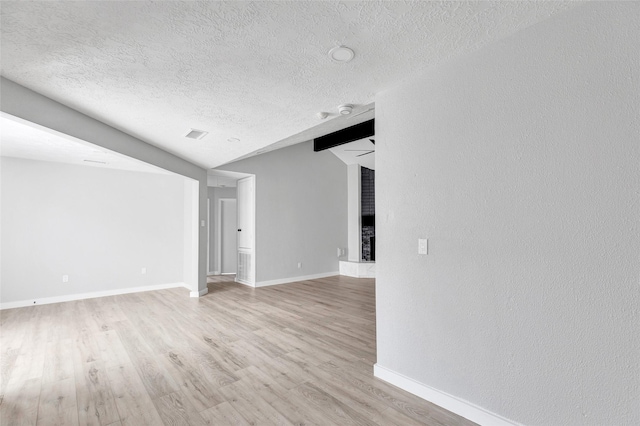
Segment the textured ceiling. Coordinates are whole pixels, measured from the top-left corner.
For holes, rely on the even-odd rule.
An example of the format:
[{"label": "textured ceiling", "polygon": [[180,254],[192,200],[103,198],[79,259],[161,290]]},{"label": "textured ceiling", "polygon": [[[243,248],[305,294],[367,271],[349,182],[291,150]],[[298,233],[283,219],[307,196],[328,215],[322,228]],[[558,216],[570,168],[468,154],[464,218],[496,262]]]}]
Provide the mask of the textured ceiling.
[{"label": "textured ceiling", "polygon": [[14,117],[0,115],[0,155],[4,157],[10,157],[71,164],[83,166],[167,174],[172,174],[165,170],[89,143],[73,138]]},{"label": "textured ceiling", "polygon": [[[334,121],[338,104],[352,103],[364,111],[378,92],[448,58],[468,52],[520,30],[568,8],[575,3],[531,1],[474,2],[336,1],[193,2],[105,1],[75,2],[1,2],[1,71],[3,76],[204,167],[214,167],[270,145],[290,144],[306,140],[325,128],[332,131],[351,124],[348,120]],[[357,56],[348,64],[337,64],[328,59],[327,52],[340,43],[351,47]],[[192,127],[210,132],[203,140],[190,140],[183,137]],[[312,132],[308,131],[321,123],[314,114],[322,110],[333,114]]]}]

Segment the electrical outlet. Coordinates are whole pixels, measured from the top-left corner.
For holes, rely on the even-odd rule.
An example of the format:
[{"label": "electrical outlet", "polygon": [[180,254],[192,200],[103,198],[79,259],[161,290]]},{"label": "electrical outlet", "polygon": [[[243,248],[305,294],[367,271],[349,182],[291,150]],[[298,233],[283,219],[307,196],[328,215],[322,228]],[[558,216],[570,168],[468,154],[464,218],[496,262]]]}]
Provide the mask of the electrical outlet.
[{"label": "electrical outlet", "polygon": [[147,272],[146,266],[145,268],[144,266],[141,270],[141,274],[146,274]]},{"label": "electrical outlet", "polygon": [[297,265],[298,268],[300,269],[302,265],[302,263],[300,262],[298,262]]},{"label": "electrical outlet", "polygon": [[67,275],[63,275],[62,277],[62,281],[63,283],[67,283],[69,280],[69,276]]}]

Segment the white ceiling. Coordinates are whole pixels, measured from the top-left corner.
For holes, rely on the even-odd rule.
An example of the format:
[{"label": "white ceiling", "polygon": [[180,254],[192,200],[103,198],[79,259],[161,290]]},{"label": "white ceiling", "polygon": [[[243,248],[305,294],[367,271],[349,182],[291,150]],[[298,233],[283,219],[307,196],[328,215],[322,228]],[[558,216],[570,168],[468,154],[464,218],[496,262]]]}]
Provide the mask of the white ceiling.
[{"label": "white ceiling", "polygon": [[[159,1],[21,2],[1,1],[1,72],[5,77],[208,169],[268,147],[278,147],[300,142],[357,123],[336,116],[338,104],[354,103],[357,112],[369,109],[376,93],[448,58],[468,52],[505,37],[573,6],[573,2],[510,1],[488,2],[370,1],[279,1],[249,2],[233,1],[187,2]],[[355,50],[355,58],[347,64],[333,63],[326,53],[341,43]],[[192,128],[210,132],[202,141],[182,137]],[[320,110],[332,113],[323,123],[315,116]]]},{"label": "white ceiling", "polygon": [[170,174],[171,172],[89,143],[4,114],[0,114],[0,155],[4,157],[10,157],[63,163],[102,168]]}]

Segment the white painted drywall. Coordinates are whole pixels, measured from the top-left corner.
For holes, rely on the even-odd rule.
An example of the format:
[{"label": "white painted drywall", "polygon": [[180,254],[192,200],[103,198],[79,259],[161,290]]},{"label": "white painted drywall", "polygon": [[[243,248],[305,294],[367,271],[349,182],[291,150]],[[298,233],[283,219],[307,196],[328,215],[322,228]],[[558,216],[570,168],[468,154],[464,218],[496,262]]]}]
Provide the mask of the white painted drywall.
[{"label": "white painted drywall", "polygon": [[[98,168],[2,157],[1,162],[2,231],[1,240],[2,251],[1,300],[3,304],[12,302],[183,282],[183,203],[185,178],[178,176]],[[62,275],[69,275],[68,283],[62,283]],[[142,268],[146,268],[146,274],[142,274]]]},{"label": "white painted drywall", "polygon": [[[377,271],[377,319],[378,365],[525,425],[640,425],[640,229],[639,225],[640,151],[640,3],[592,2],[581,6],[467,56],[432,69],[422,77],[380,94],[376,99]],[[417,239],[429,237],[429,256],[417,255]]]},{"label": "white painted drywall", "polygon": [[362,228],[361,227],[361,168],[360,164],[352,164],[347,165],[348,197],[348,238],[347,257],[349,262],[360,262],[362,258],[361,253]]},{"label": "white painted drywall", "polygon": [[[328,151],[314,153],[311,141],[246,159],[220,167],[224,170],[256,174],[256,281],[262,282],[338,271],[337,247],[347,247],[347,166]],[[302,268],[296,267],[300,261]]]},{"label": "white painted drywall", "polygon": [[[155,146],[125,133],[117,129],[33,91],[3,77],[0,77],[0,111],[79,139],[91,143],[190,178],[198,181],[198,222],[205,220],[207,215],[207,179],[206,170]],[[194,261],[189,263],[197,266],[197,290],[201,292],[206,291],[206,261],[207,253],[206,226],[198,226],[198,249]]]},{"label": "white painted drywall", "polygon": [[198,239],[199,229],[206,226],[204,219],[201,224],[198,215],[198,199],[199,185],[198,181],[184,177],[183,182],[184,189],[183,206],[184,211],[183,216],[183,272],[184,282],[188,288],[192,289],[190,293],[190,297],[200,297],[208,292],[208,288],[196,290],[193,289],[199,288],[198,283],[198,248],[199,244]]}]

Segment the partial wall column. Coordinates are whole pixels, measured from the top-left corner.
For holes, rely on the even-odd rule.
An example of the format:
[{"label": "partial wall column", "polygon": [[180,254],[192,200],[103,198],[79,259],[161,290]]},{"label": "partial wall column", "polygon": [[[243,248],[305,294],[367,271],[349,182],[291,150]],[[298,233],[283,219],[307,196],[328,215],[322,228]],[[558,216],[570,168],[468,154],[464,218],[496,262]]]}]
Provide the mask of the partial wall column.
[{"label": "partial wall column", "polygon": [[357,164],[347,165],[348,181],[348,260],[351,262],[359,262],[361,258],[361,229],[360,190],[360,184],[361,174],[360,165]]},{"label": "partial wall column", "polygon": [[199,261],[200,247],[200,230],[201,224],[199,218],[200,194],[198,181],[186,178],[184,184],[184,265],[183,273],[185,285],[191,290],[190,297],[199,297],[207,293],[206,280],[206,275],[204,280],[200,279]]}]

